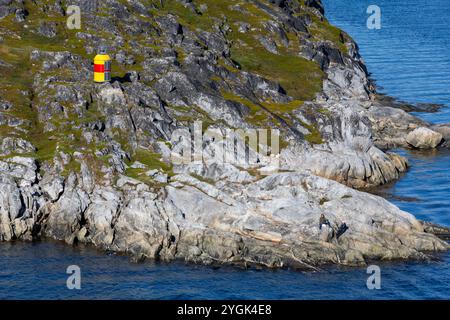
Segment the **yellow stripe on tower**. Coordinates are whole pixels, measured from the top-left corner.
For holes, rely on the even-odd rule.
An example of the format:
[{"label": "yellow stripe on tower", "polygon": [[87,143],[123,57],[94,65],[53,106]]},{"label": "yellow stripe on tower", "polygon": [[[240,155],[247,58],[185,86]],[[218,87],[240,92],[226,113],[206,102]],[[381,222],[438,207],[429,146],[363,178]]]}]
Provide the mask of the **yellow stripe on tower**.
[{"label": "yellow stripe on tower", "polygon": [[94,72],[94,81],[97,82],[105,82],[105,74],[102,72]]}]

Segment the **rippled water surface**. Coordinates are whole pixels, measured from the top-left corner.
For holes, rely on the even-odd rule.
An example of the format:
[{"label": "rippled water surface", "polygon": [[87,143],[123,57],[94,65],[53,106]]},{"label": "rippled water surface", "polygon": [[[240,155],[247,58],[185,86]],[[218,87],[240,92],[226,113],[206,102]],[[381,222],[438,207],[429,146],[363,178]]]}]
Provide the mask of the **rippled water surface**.
[{"label": "rippled water surface", "polygon": [[[381,87],[381,91],[390,95],[412,103],[420,102],[449,104],[450,98],[450,26],[449,22],[450,12],[450,1],[444,0],[423,1],[419,0],[323,0],[328,18],[333,24],[348,32],[356,41],[360,47],[360,51],[373,77]],[[367,10],[369,6],[375,4],[381,8],[381,30],[368,30],[366,22],[368,17]],[[450,109],[446,108],[439,114],[424,114],[420,115],[426,120],[438,123],[450,123]]]},{"label": "rippled water surface", "polygon": [[[32,244],[0,244],[0,298],[17,299],[105,299],[109,298],[118,299],[450,299],[450,253],[439,255],[436,260],[425,263],[394,263],[381,265],[382,275],[382,290],[369,291],[366,286],[367,273],[365,269],[332,268],[320,273],[302,273],[284,270],[280,271],[246,271],[230,268],[214,268],[181,264],[130,263],[127,257],[106,255],[91,248],[73,248],[58,243],[48,242]],[[450,14],[450,0],[425,1],[421,0],[374,1],[356,0],[324,0],[328,18],[355,38],[359,44],[369,69],[385,93],[412,102],[428,102],[450,104],[450,57],[448,53],[450,38],[450,27],[447,14]],[[398,183],[380,189],[380,193],[403,209],[413,213],[420,218],[443,224],[450,225],[450,152],[441,152],[434,154],[402,151],[410,160],[412,168]],[[66,267],[74,264],[80,266],[82,271],[82,290],[72,292],[66,288]],[[375,31],[366,29],[367,6],[375,2],[382,8],[382,29]],[[436,122],[450,122],[450,112],[445,108],[438,114],[420,114],[425,120]]]},{"label": "rippled water surface", "polygon": [[[130,263],[126,257],[105,255],[91,248],[73,248],[57,243],[46,243],[32,244],[8,244],[0,245],[0,298],[29,299],[188,299],[328,299],[439,298],[450,297],[445,291],[450,285],[449,280],[438,276],[442,272],[449,274],[449,265],[441,261],[435,261],[424,264],[402,263],[382,265],[382,290],[371,291],[366,288],[367,275],[363,269],[334,268],[318,273],[302,273],[290,271],[246,271],[227,267],[218,269],[208,267],[187,265],[179,263],[168,264]],[[66,289],[66,267],[73,264],[80,265],[82,274],[82,288],[78,292]]]}]

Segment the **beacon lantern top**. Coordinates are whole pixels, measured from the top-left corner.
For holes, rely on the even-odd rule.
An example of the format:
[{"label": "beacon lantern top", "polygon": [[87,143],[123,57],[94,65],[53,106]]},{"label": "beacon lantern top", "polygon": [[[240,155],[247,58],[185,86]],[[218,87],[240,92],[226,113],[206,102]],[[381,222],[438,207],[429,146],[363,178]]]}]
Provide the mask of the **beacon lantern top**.
[{"label": "beacon lantern top", "polygon": [[98,49],[98,54],[103,55],[107,54],[107,48],[104,46],[100,46]]}]

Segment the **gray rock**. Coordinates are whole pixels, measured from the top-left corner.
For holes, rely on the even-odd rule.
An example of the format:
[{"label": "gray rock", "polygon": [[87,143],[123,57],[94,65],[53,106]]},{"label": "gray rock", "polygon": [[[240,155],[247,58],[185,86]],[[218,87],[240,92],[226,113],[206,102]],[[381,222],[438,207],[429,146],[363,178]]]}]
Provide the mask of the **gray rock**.
[{"label": "gray rock", "polygon": [[27,17],[28,13],[25,9],[19,8],[21,9],[16,9],[15,14],[15,21],[20,22],[24,22],[26,19],[26,15]]},{"label": "gray rock", "polygon": [[60,240],[64,240],[69,243],[72,244],[75,239],[75,236],[81,228],[80,225],[83,219],[83,214],[87,208],[89,203],[89,197],[87,193],[80,189],[76,189],[77,178],[72,174],[67,180],[64,193],[56,203],[48,203],[40,209],[40,213],[48,216],[42,228],[45,236]]},{"label": "gray rock", "polygon": [[0,241],[7,241],[12,240],[15,236],[14,228],[12,222],[17,218],[19,218],[24,211],[24,205],[22,201],[20,190],[17,186],[12,177],[6,174],[0,172]]},{"label": "gray rock", "polygon": [[315,8],[322,14],[325,12],[324,7],[320,0],[306,0],[305,3],[305,5]]},{"label": "gray rock", "polygon": [[36,148],[28,141],[21,138],[5,137],[2,141],[0,145],[0,154],[5,155],[9,155],[13,153],[20,154],[36,152]]},{"label": "gray rock", "polygon": [[416,148],[423,149],[432,149],[438,146],[441,142],[443,138],[442,134],[441,134],[430,129],[424,127],[420,127],[409,133],[406,140],[410,145]]},{"label": "gray rock", "polygon": [[115,225],[115,237],[113,246],[116,250],[133,254],[139,256],[143,256],[155,259],[159,258],[164,247],[168,247],[170,239],[170,235],[168,231],[167,222],[161,214],[156,204],[151,198],[155,197],[150,194],[144,194],[143,198],[132,198],[126,203],[120,214]]},{"label": "gray rock", "polygon": [[145,169],[146,167],[145,165],[137,161],[135,162],[131,165],[131,168],[138,169]]},{"label": "gray rock", "polygon": [[54,202],[58,200],[60,196],[64,191],[64,184],[65,180],[64,178],[60,176],[56,176],[49,174],[45,174],[42,179],[40,183],[44,196],[48,197],[50,201]]},{"label": "gray rock", "polygon": [[45,23],[41,23],[38,29],[38,33],[48,38],[52,38],[56,37],[57,33],[56,27],[56,23],[52,23],[44,22]]},{"label": "gray rock", "polygon": [[240,24],[239,22],[239,26],[238,31],[241,33],[247,33],[250,29],[250,25],[248,23],[242,22]]},{"label": "gray rock", "polygon": [[16,156],[11,158],[7,158],[0,162],[0,172],[6,173],[12,177],[18,179],[19,186],[24,187],[30,186],[35,183],[38,177],[37,173],[37,169],[36,160],[32,158],[20,157],[21,156]]},{"label": "gray rock", "polygon": [[379,147],[386,148],[393,148],[401,146],[404,147],[408,146],[406,139],[409,132],[420,127],[428,126],[428,124],[400,109],[387,106],[383,106],[376,104],[369,108],[367,113],[370,120],[371,120],[372,126],[375,136],[375,142]]},{"label": "gray rock", "polygon": [[92,196],[91,195],[92,200],[84,215],[88,225],[87,230],[90,238],[85,238],[85,242],[91,242],[96,246],[106,249],[110,249],[114,238],[114,229],[112,228],[117,218],[121,204],[120,194],[112,188],[101,188],[95,190]]},{"label": "gray rock", "polygon": [[99,99],[107,104],[116,104],[123,105],[126,103],[125,96],[121,88],[117,86],[113,86],[108,83],[101,86],[101,88],[99,92]]},{"label": "gray rock", "polygon": [[156,170],[150,170],[145,173],[148,176],[152,178],[157,182],[163,183],[167,183],[168,181],[168,175],[161,172],[161,171],[154,169]]},{"label": "gray rock", "polygon": [[[0,110],[5,111],[9,110],[13,107],[12,103],[9,103],[11,102],[1,100],[0,103]],[[0,63],[1,65],[1,61]]]},{"label": "gray rock", "polygon": [[258,37],[259,42],[261,43],[266,50],[274,54],[278,54],[278,49],[275,41],[263,36],[259,36],[261,37]]},{"label": "gray rock", "polygon": [[450,124],[444,124],[440,125],[436,125],[430,128],[434,131],[440,133],[443,137],[444,141],[443,145],[447,147],[450,147]]}]

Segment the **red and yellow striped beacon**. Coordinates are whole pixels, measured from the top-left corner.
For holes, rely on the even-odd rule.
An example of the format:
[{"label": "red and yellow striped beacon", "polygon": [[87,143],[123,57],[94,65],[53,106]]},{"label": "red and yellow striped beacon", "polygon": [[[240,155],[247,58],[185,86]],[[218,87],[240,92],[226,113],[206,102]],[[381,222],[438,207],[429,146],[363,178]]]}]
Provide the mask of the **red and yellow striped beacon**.
[{"label": "red and yellow striped beacon", "polygon": [[94,81],[100,83],[107,82],[111,81],[111,59],[109,55],[108,56],[107,51],[105,47],[100,47],[99,50],[98,54],[95,56],[94,61]]}]

